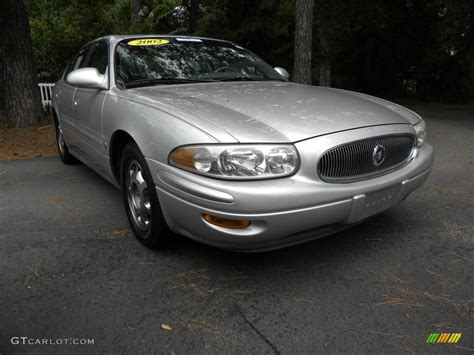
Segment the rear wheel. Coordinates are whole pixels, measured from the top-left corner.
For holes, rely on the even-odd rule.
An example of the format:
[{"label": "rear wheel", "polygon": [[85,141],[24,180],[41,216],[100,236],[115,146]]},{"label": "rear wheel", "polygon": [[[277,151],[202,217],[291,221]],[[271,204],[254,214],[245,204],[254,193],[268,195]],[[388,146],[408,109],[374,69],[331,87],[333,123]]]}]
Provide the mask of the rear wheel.
[{"label": "rear wheel", "polygon": [[172,232],[168,227],[164,218],[155,188],[153,180],[145,160],[138,147],[133,143],[129,143],[123,150],[121,164],[121,179],[122,195],[128,219],[133,230],[138,240],[148,247],[159,248],[167,247],[172,238]]},{"label": "rear wheel", "polygon": [[64,164],[68,164],[68,165],[72,164],[76,162],[75,158],[70,154],[62,132],[61,126],[60,126],[59,122],[56,122],[55,125],[56,129],[56,133],[57,145],[60,158]]}]

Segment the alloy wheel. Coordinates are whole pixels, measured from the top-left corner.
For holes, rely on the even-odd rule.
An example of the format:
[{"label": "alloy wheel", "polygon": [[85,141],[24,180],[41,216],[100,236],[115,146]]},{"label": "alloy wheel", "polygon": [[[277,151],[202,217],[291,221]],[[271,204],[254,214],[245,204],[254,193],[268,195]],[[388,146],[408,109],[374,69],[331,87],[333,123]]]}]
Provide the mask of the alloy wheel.
[{"label": "alloy wheel", "polygon": [[132,159],[127,164],[126,184],[128,205],[134,222],[139,229],[146,232],[150,229],[151,219],[151,206],[150,197],[148,191],[148,187],[143,176],[143,169],[137,161]]}]

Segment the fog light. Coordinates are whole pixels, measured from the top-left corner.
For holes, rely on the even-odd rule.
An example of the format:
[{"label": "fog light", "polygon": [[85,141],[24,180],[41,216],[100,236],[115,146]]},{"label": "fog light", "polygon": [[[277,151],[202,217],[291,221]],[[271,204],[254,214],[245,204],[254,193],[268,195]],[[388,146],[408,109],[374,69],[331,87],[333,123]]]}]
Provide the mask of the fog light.
[{"label": "fog light", "polygon": [[238,220],[223,218],[206,214],[203,214],[203,219],[209,223],[220,227],[232,229],[242,229],[246,228],[251,225],[251,221],[249,220]]}]

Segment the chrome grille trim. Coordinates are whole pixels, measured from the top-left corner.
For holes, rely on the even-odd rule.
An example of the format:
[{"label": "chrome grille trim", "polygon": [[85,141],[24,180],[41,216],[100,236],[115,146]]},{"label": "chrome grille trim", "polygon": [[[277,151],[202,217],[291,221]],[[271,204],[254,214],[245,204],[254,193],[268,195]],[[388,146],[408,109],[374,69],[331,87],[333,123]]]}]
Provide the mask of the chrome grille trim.
[{"label": "chrome grille trim", "polygon": [[[406,164],[413,158],[413,152],[416,147],[416,137],[411,134],[396,134],[394,135],[387,135],[368,138],[343,144],[330,149],[321,155],[317,165],[317,171],[319,176],[323,181],[331,183],[348,183],[371,178],[382,175],[397,169]],[[375,166],[372,161],[372,157],[374,149],[379,144],[385,148],[385,159],[379,166]]]}]

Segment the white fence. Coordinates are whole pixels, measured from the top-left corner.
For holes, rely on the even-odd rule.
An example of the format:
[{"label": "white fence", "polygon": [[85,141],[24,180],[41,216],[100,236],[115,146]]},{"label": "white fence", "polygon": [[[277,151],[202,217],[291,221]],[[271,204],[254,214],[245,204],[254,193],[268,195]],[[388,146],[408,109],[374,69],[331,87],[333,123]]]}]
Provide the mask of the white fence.
[{"label": "white fence", "polygon": [[38,85],[40,89],[41,95],[41,100],[43,107],[48,106],[46,105],[51,105],[52,94],[52,90],[54,86],[54,83],[39,83]]}]

